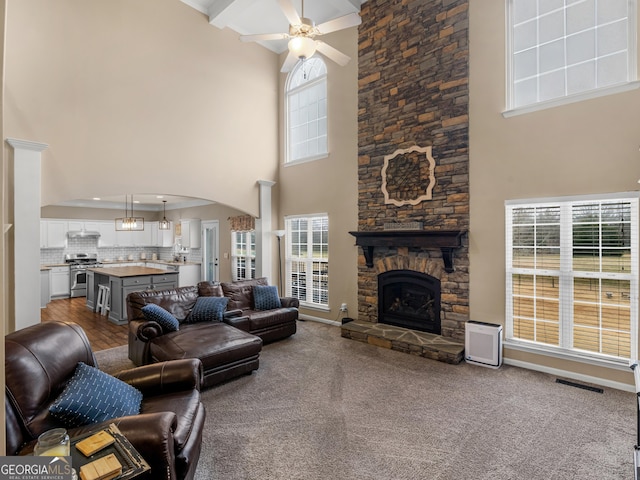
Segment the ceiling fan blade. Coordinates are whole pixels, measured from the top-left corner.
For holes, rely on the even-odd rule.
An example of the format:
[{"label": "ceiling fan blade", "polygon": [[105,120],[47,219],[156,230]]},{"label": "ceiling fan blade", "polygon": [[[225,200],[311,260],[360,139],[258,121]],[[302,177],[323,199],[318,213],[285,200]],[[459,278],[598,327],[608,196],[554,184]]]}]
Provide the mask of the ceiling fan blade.
[{"label": "ceiling fan blade", "polygon": [[316,26],[316,28],[320,34],[325,34],[336,31],[356,26],[361,24],[362,20],[359,14],[355,13],[351,13],[328,21]]},{"label": "ceiling fan blade", "polygon": [[278,4],[288,20],[291,25],[299,25],[302,23],[300,17],[295,8],[291,0],[278,0]]},{"label": "ceiling fan blade", "polygon": [[318,51],[339,65],[344,66],[350,61],[350,57],[331,46],[321,41],[316,40],[316,47]]},{"label": "ceiling fan blade", "polygon": [[277,40],[288,39],[289,35],[285,33],[271,33],[269,34],[262,34],[242,35],[239,37],[242,42],[252,42],[273,40]]},{"label": "ceiling fan blade", "polygon": [[298,61],[298,57],[294,54],[290,52],[289,52],[281,68],[281,72],[284,73],[291,71]]}]

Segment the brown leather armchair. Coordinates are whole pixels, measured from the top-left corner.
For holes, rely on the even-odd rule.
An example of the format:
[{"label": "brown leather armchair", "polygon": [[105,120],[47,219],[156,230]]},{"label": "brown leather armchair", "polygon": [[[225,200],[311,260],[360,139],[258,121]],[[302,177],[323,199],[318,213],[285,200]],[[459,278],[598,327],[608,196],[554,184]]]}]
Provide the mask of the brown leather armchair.
[{"label": "brown leather armchair", "polygon": [[[202,365],[198,359],[184,359],[144,366],[121,372],[117,377],[141,391],[143,396],[140,414],[113,419],[102,423],[67,429],[72,438],[107,426],[113,422],[151,466],[151,470],[139,478],[172,480],[193,479],[200,454],[205,416],[205,409],[200,400],[200,383],[202,379]],[[28,327],[9,334],[5,337],[5,374],[6,445],[7,455],[23,455],[32,452],[38,436],[46,430],[62,426],[50,414],[49,409],[73,375],[78,362],[97,367],[95,358],[85,333],[78,324],[64,322],[47,322]]]}]

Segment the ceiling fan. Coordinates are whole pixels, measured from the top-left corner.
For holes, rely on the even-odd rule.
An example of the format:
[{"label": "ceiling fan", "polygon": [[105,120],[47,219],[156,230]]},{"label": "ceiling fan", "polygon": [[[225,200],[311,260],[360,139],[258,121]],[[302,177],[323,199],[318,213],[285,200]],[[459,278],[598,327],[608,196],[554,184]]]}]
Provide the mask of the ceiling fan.
[{"label": "ceiling fan", "polygon": [[240,40],[244,42],[278,40],[289,39],[288,46],[289,52],[282,67],[280,72],[289,72],[299,60],[309,58],[317,51],[324,55],[341,66],[345,65],[350,61],[350,57],[324,42],[314,38],[325,34],[359,25],[362,21],[358,13],[351,13],[317,25],[311,19],[304,17],[304,0],[302,0],[302,12],[299,16],[291,0],[276,0],[290,24],[288,33],[272,33],[240,36]]}]

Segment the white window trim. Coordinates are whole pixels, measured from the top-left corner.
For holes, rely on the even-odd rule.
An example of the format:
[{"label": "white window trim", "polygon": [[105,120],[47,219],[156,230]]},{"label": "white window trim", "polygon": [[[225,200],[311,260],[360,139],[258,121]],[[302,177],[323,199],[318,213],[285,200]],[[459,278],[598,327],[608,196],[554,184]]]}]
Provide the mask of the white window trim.
[{"label": "white window trim", "polygon": [[[328,69],[324,74],[311,81],[298,86],[290,90],[289,86],[291,79],[291,74],[289,74],[285,83],[285,120],[284,118],[285,125],[284,132],[285,154],[283,161],[283,166],[287,167],[306,163],[326,158],[329,156],[330,147],[329,128],[329,120],[330,116],[329,112],[328,91]],[[327,152],[294,160],[290,160],[291,156],[290,151],[290,136],[289,101],[290,95],[297,92],[324,81],[327,92],[327,109],[326,116],[327,138]]]},{"label": "white window trim", "polygon": [[[629,29],[628,47],[629,53],[629,75],[630,81],[606,87],[597,88],[589,91],[520,107],[505,109],[502,113],[503,118],[508,118],[587,100],[634,90],[640,87],[640,82],[637,77],[637,56],[638,52],[637,45],[638,40],[637,29],[637,0],[628,1],[629,9],[628,21]],[[513,0],[506,0],[505,13],[506,59],[505,57],[506,75],[505,103],[509,108],[513,103],[513,89],[514,85],[513,72],[513,39],[510,31],[512,14],[511,12]]]},{"label": "white window trim", "polygon": [[[505,348],[567,360],[580,363],[609,368],[613,368],[627,371],[629,367],[629,360],[609,356],[602,354],[583,352],[579,352],[561,347],[542,344],[524,340],[509,338],[512,333],[513,324],[509,322],[510,314],[508,310],[511,304],[509,297],[511,293],[509,277],[509,272],[505,270],[505,289],[507,297],[505,304],[505,339],[503,344]],[[512,206],[534,204],[540,206],[546,204],[555,205],[559,203],[599,201],[623,199],[640,199],[640,192],[619,192],[619,193],[556,197],[510,200],[505,201],[505,207]],[[639,323],[637,319],[639,309],[637,292],[639,287],[633,280],[630,288],[637,293],[631,302],[631,316],[636,318],[636,322],[632,322],[630,331],[631,337],[631,360],[638,357],[638,331]],[[511,247],[510,232],[505,230],[505,254]],[[638,243],[637,231],[640,226],[640,219],[636,218],[636,236],[632,234],[631,241],[632,245]],[[510,222],[508,215],[508,209],[505,208],[505,222]],[[637,265],[631,265],[637,271]]]},{"label": "white window trim", "polygon": [[640,81],[635,81],[615,86],[596,89],[588,92],[567,96],[560,98],[521,107],[510,110],[506,110],[501,113],[504,118],[508,118],[561,106],[615,94],[634,90],[640,88]]},{"label": "white window trim", "polygon": [[[286,296],[292,296],[289,279],[291,271],[291,264],[292,258],[290,257],[291,243],[290,231],[287,227],[285,238],[285,264],[284,287],[286,292]],[[330,303],[329,296],[330,294],[329,287],[327,287],[327,304],[322,304],[299,300],[301,306],[307,309],[322,311],[330,311]],[[290,220],[301,219],[305,219],[310,220],[314,218],[323,217],[329,218],[328,213],[316,213],[312,214],[289,215],[284,217],[285,225],[288,225]],[[327,280],[328,284],[330,283],[330,276]],[[327,259],[327,264],[330,262]]]}]

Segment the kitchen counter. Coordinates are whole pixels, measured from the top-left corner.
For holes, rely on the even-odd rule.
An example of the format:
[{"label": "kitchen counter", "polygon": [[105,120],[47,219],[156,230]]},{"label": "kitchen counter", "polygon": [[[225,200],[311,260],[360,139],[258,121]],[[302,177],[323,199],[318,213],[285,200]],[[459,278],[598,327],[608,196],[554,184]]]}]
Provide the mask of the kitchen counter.
[{"label": "kitchen counter", "polygon": [[97,274],[112,276],[120,278],[129,277],[149,275],[158,275],[167,274],[166,270],[148,267],[134,266],[122,266],[120,267],[115,267],[103,268],[99,267],[89,268],[86,270],[92,271]]},{"label": "kitchen counter", "polygon": [[108,286],[110,290],[110,305],[108,317],[109,321],[119,325],[127,323],[126,297],[132,292],[150,290],[160,290],[178,287],[179,273],[156,268],[136,266],[124,266],[122,267],[111,267],[107,268],[95,267],[87,269],[87,307],[95,311],[98,292],[100,285]]}]

